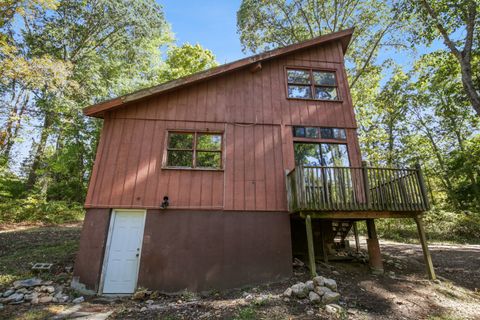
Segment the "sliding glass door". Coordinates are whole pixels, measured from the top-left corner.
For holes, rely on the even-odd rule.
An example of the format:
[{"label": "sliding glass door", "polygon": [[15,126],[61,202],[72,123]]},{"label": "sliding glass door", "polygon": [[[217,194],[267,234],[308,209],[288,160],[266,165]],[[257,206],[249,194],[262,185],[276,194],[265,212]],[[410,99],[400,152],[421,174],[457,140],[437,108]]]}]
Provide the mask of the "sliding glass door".
[{"label": "sliding glass door", "polygon": [[347,145],[345,144],[317,143],[303,143],[295,142],[294,147],[295,161],[297,165],[312,166],[344,167],[349,167],[350,165],[348,154]]},{"label": "sliding glass door", "polygon": [[294,151],[296,166],[301,165],[303,168],[303,177],[307,201],[319,206],[335,206],[335,204],[343,204],[354,203],[356,195],[355,181],[358,181],[357,177],[352,177],[352,173],[346,144],[314,143],[294,142]]}]

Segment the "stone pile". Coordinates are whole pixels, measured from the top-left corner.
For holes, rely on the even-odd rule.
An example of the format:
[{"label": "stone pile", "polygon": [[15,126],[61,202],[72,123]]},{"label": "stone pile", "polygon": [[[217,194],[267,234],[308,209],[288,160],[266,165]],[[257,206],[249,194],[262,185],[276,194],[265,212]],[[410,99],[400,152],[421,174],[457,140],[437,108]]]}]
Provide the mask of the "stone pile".
[{"label": "stone pile", "polygon": [[298,299],[304,299],[308,298],[312,303],[330,304],[336,302],[340,299],[340,295],[337,291],[337,284],[335,280],[323,277],[324,276],[318,276],[311,280],[304,282],[306,283],[301,282],[297,283],[290,287],[284,292],[284,296],[297,298]]},{"label": "stone pile", "polygon": [[5,291],[0,293],[0,305],[5,304],[11,304],[13,305],[26,303],[31,304],[54,303],[65,303],[69,302],[78,303],[83,301],[83,297],[81,297],[74,299],[65,293],[66,287],[63,285],[57,285],[50,281],[43,281],[38,278],[32,278],[28,279],[15,281],[12,286]]}]

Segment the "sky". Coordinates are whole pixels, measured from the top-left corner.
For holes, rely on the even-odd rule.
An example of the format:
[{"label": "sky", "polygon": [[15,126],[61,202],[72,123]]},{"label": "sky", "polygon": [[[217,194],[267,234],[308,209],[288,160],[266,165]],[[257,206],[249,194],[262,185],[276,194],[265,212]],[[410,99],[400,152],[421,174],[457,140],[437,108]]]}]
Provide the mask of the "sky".
[{"label": "sky", "polygon": [[[241,0],[205,0],[201,1],[183,0],[156,0],[163,8],[167,20],[170,24],[178,45],[182,45],[183,43],[198,44],[214,53],[218,62],[222,64],[237,60],[247,56],[242,50],[236,26],[236,14],[241,4]],[[396,63],[402,65],[405,69],[409,69],[415,58],[412,53],[408,54],[404,52],[398,53],[392,50],[380,52],[379,60],[382,61],[389,58],[393,59]],[[442,41],[436,41],[430,46],[418,46],[416,56],[439,49],[443,47]]]},{"label": "sky", "polygon": [[210,50],[215,54],[217,61],[221,64],[239,59],[246,56],[242,52],[239,37],[236,31],[236,14],[241,4],[241,0],[205,0],[201,1],[175,0],[157,0],[158,3],[162,5],[166,16],[166,20],[170,23],[178,45],[182,45],[183,43],[198,44]]}]

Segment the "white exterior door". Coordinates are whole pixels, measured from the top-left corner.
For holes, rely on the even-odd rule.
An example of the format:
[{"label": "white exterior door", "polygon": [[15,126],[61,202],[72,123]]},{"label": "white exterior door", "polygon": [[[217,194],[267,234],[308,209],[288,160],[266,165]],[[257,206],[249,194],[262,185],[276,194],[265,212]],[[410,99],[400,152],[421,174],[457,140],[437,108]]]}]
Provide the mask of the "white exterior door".
[{"label": "white exterior door", "polygon": [[127,294],[135,291],[138,273],[144,229],[145,215],[145,210],[140,210],[136,211],[130,210],[115,210],[112,215],[112,219],[110,227],[108,243],[105,261],[104,276],[103,293]]}]

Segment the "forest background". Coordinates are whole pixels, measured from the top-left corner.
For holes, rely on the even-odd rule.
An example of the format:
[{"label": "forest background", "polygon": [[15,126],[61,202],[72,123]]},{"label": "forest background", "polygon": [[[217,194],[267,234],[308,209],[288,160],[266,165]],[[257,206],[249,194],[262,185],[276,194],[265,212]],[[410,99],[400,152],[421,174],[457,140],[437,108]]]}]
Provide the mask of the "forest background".
[{"label": "forest background", "polygon": [[[425,217],[427,229],[431,238],[444,241],[480,242],[480,1],[474,0],[243,0],[237,10],[238,37],[244,53],[249,55],[355,26],[355,33],[346,57],[346,64],[357,117],[364,160],[375,166],[412,166],[419,162],[424,170],[432,207]],[[82,108],[101,101],[219,65],[212,51],[197,44],[177,44],[173,30],[165,16],[161,0],[0,0],[0,223],[31,222],[58,223],[82,219],[84,201],[102,122],[82,115]],[[407,240],[415,236],[415,227],[410,221],[397,219],[382,222],[379,229],[383,237]],[[395,58],[404,55],[411,58],[408,67]]]}]

